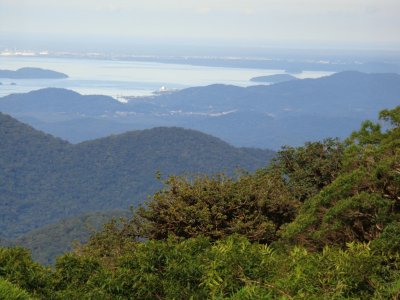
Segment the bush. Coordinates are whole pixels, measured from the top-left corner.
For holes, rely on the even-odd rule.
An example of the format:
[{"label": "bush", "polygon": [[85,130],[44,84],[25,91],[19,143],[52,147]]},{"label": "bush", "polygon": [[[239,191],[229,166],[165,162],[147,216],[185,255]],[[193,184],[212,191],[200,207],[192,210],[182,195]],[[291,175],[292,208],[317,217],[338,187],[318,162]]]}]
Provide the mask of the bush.
[{"label": "bush", "polygon": [[15,300],[30,300],[32,299],[27,292],[12,284],[6,280],[0,278],[0,299]]},{"label": "bush", "polygon": [[40,297],[49,297],[52,283],[50,269],[41,266],[37,263],[33,262],[28,251],[22,248],[0,248],[0,278],[2,278],[35,296]]}]

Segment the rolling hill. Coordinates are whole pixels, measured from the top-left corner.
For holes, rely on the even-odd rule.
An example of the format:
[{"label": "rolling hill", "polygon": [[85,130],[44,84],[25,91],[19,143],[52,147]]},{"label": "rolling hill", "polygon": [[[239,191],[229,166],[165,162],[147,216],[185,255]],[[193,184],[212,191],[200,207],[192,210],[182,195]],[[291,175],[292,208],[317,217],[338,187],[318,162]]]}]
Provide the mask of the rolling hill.
[{"label": "rolling hill", "polygon": [[216,173],[224,171],[231,172],[238,167],[251,171],[266,165],[268,161],[273,155],[272,151],[233,147],[219,139],[196,131],[177,128],[157,128],[140,131],[135,131],[74,145],[34,129],[4,114],[0,114],[0,231],[3,238],[12,238],[31,230],[67,217],[74,216],[91,211],[104,211],[129,208],[143,202],[147,196],[160,187],[160,182],[155,179],[155,174],[159,171],[164,177],[169,174]]}]

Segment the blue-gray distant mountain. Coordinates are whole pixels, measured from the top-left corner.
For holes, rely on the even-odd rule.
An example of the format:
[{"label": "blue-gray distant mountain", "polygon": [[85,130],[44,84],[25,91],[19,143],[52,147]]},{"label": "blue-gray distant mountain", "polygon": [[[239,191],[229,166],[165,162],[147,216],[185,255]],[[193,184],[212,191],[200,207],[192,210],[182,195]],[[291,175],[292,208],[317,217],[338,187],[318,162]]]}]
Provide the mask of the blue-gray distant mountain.
[{"label": "blue-gray distant mountain", "polygon": [[76,116],[82,115],[97,116],[109,111],[117,111],[124,108],[122,103],[117,101],[113,98],[108,96],[94,95],[82,95],[70,90],[59,88],[49,88],[41,90],[33,91],[24,94],[12,94],[0,99],[0,111],[4,112],[29,114],[34,113],[57,113],[65,115],[72,114]]},{"label": "blue-gray distant mountain", "polygon": [[199,130],[227,141],[231,144],[240,146],[279,149],[283,145],[300,145],[309,140],[320,140],[327,137],[347,137],[364,119],[375,119],[381,109],[396,107],[400,102],[400,75],[392,73],[384,74],[370,74],[348,71],[317,79],[294,80],[270,85],[251,86],[246,88],[218,84],[202,87],[195,87],[168,94],[151,97],[136,98],[128,103],[124,104],[106,96],[82,96],[76,93],[59,89],[46,89],[24,94],[17,94],[0,98],[0,110],[30,124],[36,128],[68,140],[74,143],[105,136],[114,133],[121,133],[129,130],[150,128],[161,126],[175,126]]},{"label": "blue-gray distant mountain", "polygon": [[66,74],[50,70],[38,68],[26,67],[25,68],[21,68],[15,71],[11,70],[0,70],[0,78],[17,79],[58,79],[69,78]]},{"label": "blue-gray distant mountain", "polygon": [[158,170],[165,176],[169,174],[198,173],[211,174],[225,171],[231,174],[237,167],[250,171],[267,165],[274,152],[265,150],[241,148],[235,148],[217,138],[196,131],[178,128],[156,128],[149,130],[135,131],[74,145],[34,129],[4,114],[0,114],[0,237],[14,237],[30,230],[66,217],[73,216],[90,211],[102,211],[118,209],[126,209],[141,202],[162,185],[154,178]]},{"label": "blue-gray distant mountain", "polygon": [[299,79],[289,74],[273,74],[275,75],[270,75],[254,77],[250,79],[252,82],[267,83],[277,83],[284,82],[292,80],[296,80]]}]

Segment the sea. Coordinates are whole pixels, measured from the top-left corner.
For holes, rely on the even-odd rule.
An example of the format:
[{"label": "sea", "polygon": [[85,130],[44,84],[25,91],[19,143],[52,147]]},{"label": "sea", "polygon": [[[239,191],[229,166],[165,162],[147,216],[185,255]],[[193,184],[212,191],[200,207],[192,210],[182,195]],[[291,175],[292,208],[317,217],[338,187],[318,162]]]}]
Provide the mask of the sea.
[{"label": "sea", "polygon": [[[204,86],[212,84],[226,84],[244,87],[257,84],[249,80],[253,77],[285,73],[284,70],[237,68],[196,66],[184,64],[173,64],[145,61],[80,58],[63,58],[32,56],[28,57],[20,56],[0,56],[0,69],[14,70],[24,67],[35,67],[57,71],[67,74],[70,78],[62,79],[10,79],[0,78],[0,97],[15,93],[23,93],[49,87],[63,88],[72,90],[85,95],[107,95],[123,102],[128,98],[153,95],[161,90],[174,90],[197,86]],[[331,72],[311,71],[306,71],[293,75],[299,78],[316,78],[332,74]]]}]

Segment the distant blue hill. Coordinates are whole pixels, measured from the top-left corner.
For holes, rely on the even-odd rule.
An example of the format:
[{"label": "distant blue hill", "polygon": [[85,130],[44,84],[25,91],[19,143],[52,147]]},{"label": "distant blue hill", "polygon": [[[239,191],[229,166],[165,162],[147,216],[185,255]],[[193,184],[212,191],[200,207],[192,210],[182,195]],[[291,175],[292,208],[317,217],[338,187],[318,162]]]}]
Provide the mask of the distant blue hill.
[{"label": "distant blue hill", "polygon": [[0,99],[1,103],[0,111],[7,112],[37,112],[46,113],[57,112],[77,114],[94,115],[102,114],[105,110],[116,110],[121,109],[124,107],[122,103],[109,96],[93,95],[82,95],[73,91],[61,88],[48,88],[29,92],[25,94],[12,94]]},{"label": "distant blue hill", "polygon": [[21,68],[15,71],[11,70],[0,70],[0,78],[17,79],[58,79],[69,78],[66,74],[50,70],[38,68],[34,68],[26,67],[25,68]]},{"label": "distant blue hill", "polygon": [[283,145],[300,145],[307,141],[319,140],[328,137],[346,137],[359,127],[360,122],[366,119],[375,119],[379,111],[386,108],[390,109],[400,104],[400,74],[386,73],[369,74],[353,71],[347,71],[316,79],[291,80],[277,84],[252,86],[245,88],[236,86],[216,84],[203,87],[193,87],[169,94],[148,97],[136,98],[127,104],[121,103],[110,97],[102,96],[84,96],[74,92],[62,89],[45,89],[24,94],[15,94],[0,98],[0,110],[39,129],[74,143],[132,130],[143,129],[161,126],[176,126],[198,130],[216,136],[237,146],[279,149]]},{"label": "distant blue hill", "polygon": [[260,76],[251,78],[250,81],[254,82],[265,83],[278,83],[292,80],[296,80],[299,79],[289,74],[273,74],[275,75]]}]

